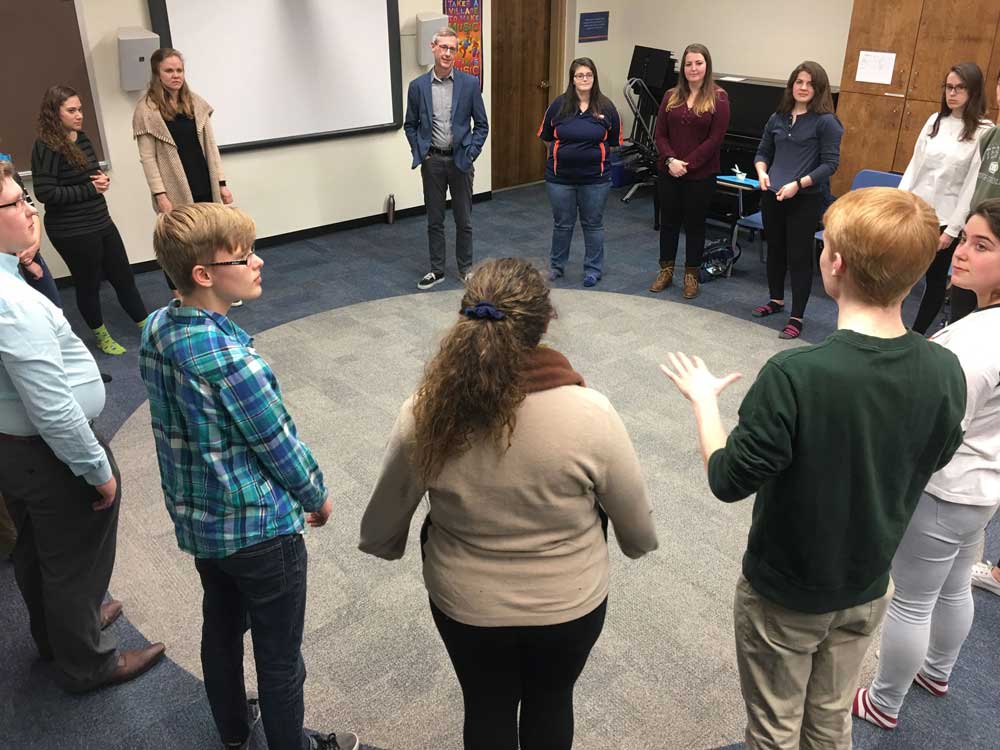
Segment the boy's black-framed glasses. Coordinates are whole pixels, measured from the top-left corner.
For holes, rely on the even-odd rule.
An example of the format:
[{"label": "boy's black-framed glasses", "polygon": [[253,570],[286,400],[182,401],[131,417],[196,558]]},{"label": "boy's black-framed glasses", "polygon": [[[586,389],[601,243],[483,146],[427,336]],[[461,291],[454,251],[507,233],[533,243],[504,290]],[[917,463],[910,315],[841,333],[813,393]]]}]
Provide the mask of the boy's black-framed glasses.
[{"label": "boy's black-framed glasses", "polygon": [[251,260],[251,259],[256,253],[254,249],[250,249],[252,250],[243,258],[236,260],[224,261],[220,261],[202,264],[205,266],[247,266]]}]

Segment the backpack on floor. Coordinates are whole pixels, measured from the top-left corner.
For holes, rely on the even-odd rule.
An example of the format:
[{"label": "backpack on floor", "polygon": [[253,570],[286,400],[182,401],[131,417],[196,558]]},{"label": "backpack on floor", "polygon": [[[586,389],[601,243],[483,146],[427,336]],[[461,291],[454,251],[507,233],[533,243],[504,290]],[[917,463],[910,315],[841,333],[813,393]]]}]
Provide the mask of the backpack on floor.
[{"label": "backpack on floor", "polygon": [[699,279],[702,284],[723,277],[727,278],[731,276],[733,266],[741,256],[742,252],[739,243],[732,243],[729,238],[719,238],[706,243],[703,255],[703,260],[699,272]]}]

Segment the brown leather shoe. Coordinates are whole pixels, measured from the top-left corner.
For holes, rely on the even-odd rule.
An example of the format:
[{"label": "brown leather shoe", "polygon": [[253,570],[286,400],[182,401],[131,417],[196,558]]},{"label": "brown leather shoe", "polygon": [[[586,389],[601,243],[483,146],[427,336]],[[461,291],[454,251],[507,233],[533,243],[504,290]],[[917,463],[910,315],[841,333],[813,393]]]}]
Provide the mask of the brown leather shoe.
[{"label": "brown leather shoe", "polygon": [[139,650],[120,651],[116,668],[102,685],[112,685],[127,682],[143,674],[158,662],[165,653],[165,644],[157,642]]},{"label": "brown leather shoe", "polygon": [[118,600],[111,599],[100,606],[100,626],[102,630],[106,629],[117,620],[122,613],[123,609],[122,603]]},{"label": "brown leather shoe", "polygon": [[685,268],[684,278],[683,295],[684,299],[693,299],[697,297],[699,293],[698,268]]},{"label": "brown leather shoe", "polygon": [[660,270],[654,281],[649,288],[649,291],[658,293],[663,291],[672,284],[675,264],[672,262],[666,262],[660,261]]}]

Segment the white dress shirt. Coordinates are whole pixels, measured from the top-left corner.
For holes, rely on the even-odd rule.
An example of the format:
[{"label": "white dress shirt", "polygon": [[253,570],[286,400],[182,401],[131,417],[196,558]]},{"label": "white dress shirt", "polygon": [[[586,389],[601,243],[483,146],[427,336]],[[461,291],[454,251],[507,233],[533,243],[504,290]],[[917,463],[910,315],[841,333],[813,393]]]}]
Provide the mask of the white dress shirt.
[{"label": "white dress shirt", "polygon": [[104,386],[92,355],[71,329],[61,310],[24,281],[18,273],[18,257],[0,252],[0,433],[16,436],[40,436],[64,464],[77,476],[81,476],[91,485],[100,485],[112,478],[110,463],[88,422],[100,414],[105,402]]}]

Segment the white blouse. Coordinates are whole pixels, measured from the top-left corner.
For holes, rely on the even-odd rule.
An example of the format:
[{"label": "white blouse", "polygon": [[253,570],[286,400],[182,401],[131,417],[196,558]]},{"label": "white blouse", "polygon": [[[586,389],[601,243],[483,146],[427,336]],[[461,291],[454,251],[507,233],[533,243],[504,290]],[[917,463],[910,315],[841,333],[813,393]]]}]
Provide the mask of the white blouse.
[{"label": "white blouse", "polygon": [[956,208],[961,190],[975,153],[979,136],[994,125],[986,120],[981,121],[973,138],[965,141],[959,140],[964,128],[964,120],[954,115],[942,118],[937,136],[931,138],[930,133],[937,116],[936,112],[927,121],[921,131],[912,155],[898,188],[912,192],[924,199],[933,207],[942,226],[947,224]]},{"label": "white blouse", "polygon": [[1000,502],[1000,332],[1000,303],[974,312],[938,332],[932,339],[958,356],[967,380],[967,404],[963,427],[965,431],[963,442],[948,465],[933,474],[926,488],[926,492],[942,500],[967,505],[992,506]]}]

